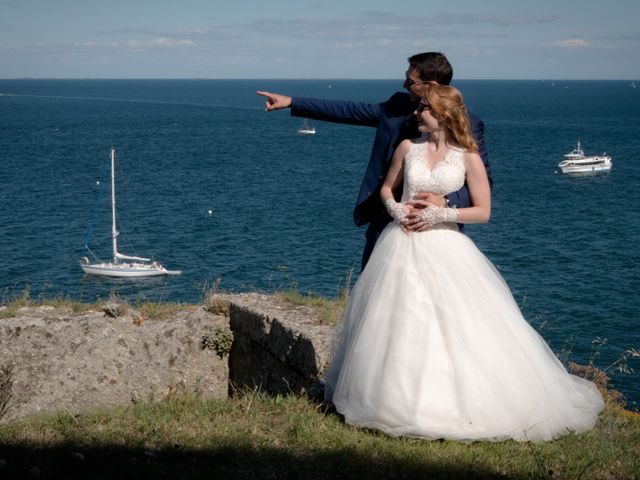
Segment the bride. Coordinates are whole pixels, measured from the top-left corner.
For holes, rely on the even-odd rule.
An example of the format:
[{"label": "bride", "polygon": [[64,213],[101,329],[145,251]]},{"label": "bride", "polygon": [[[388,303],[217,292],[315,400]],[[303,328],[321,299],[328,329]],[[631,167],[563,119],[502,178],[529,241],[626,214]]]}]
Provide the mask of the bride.
[{"label": "bride", "polygon": [[[327,397],[350,425],[381,430],[389,435],[422,437],[430,439],[543,441],[571,432],[582,432],[592,428],[604,403],[594,384],[568,373],[538,333],[524,319],[505,282],[494,267],[467,236],[458,231],[457,223],[485,223],[490,217],[490,190],[485,170],[469,130],[466,110],[459,91],[450,86],[433,86],[415,112],[423,138],[403,141],[397,148],[380,195],[394,221],[382,232],[369,262],[354,287],[345,312],[332,363],[325,376]],[[427,191],[444,195],[458,190],[467,181],[473,206],[459,209],[431,206],[422,209],[412,200],[417,193]],[[402,202],[396,202],[393,193],[403,183]]]}]

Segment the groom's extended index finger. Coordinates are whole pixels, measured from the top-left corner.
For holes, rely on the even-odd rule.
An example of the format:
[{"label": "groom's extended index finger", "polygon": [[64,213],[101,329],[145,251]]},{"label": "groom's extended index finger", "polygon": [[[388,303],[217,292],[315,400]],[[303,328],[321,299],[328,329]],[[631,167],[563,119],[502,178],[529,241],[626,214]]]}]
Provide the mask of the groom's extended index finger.
[{"label": "groom's extended index finger", "polygon": [[256,91],[256,94],[260,96],[266,97],[265,107],[265,111],[268,111],[266,112],[273,110],[272,105],[276,103],[276,99],[275,99],[273,94],[269,92],[263,91]]}]

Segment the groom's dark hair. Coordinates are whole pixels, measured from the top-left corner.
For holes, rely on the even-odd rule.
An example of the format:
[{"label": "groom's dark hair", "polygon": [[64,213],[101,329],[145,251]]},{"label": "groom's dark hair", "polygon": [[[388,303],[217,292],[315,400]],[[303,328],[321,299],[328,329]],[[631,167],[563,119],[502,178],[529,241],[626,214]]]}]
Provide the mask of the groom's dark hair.
[{"label": "groom's dark hair", "polygon": [[443,53],[435,52],[424,52],[407,58],[411,68],[417,71],[422,81],[435,81],[442,85],[449,85],[453,76],[453,68]]}]

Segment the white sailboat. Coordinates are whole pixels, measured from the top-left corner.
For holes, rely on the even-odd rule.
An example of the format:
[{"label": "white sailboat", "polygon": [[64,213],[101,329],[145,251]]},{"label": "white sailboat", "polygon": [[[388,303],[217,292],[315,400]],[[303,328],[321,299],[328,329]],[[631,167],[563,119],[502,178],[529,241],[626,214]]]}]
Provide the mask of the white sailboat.
[{"label": "white sailboat", "polygon": [[[182,271],[174,271],[168,270],[159,263],[148,258],[125,255],[118,251],[117,238],[119,234],[116,225],[115,175],[115,149],[111,148],[111,188],[112,222],[112,236],[113,258],[111,262],[98,261],[97,263],[91,263],[88,257],[83,257],[80,265],[83,271],[88,274],[123,278],[146,277],[166,275],[178,275]],[[87,244],[84,248],[93,255]]]},{"label": "white sailboat", "polygon": [[305,118],[302,125],[297,131],[298,134],[305,135],[313,135],[316,133],[316,129],[314,127],[310,126],[307,119]]}]

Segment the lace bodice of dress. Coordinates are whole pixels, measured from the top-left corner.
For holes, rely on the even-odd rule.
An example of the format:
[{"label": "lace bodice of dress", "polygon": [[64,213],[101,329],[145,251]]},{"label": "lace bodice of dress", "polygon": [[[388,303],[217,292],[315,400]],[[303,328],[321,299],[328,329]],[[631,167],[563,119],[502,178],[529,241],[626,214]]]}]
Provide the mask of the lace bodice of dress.
[{"label": "lace bodice of dress", "polygon": [[426,162],[425,153],[427,142],[422,139],[413,144],[405,157],[404,168],[404,181],[402,202],[410,200],[419,192],[430,192],[443,195],[458,191],[465,183],[464,150],[452,146],[443,159],[430,169]]}]

